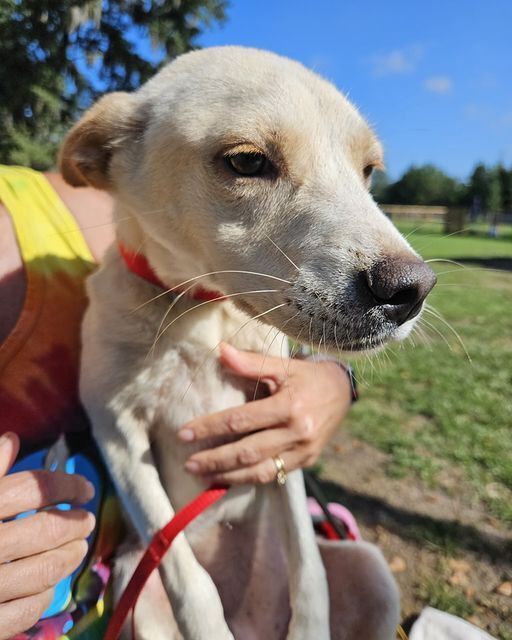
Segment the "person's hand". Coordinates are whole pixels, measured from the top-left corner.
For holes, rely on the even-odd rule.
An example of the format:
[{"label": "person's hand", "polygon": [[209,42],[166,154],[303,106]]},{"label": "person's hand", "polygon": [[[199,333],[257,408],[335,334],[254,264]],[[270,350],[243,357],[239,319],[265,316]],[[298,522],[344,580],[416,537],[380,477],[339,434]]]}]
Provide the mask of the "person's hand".
[{"label": "person's hand", "polygon": [[190,442],[220,436],[243,436],[238,440],[193,454],[185,464],[185,469],[212,482],[229,484],[268,483],[276,479],[276,467],[272,457],[281,456],[287,472],[314,464],[326,443],[345,416],[351,404],[351,390],[348,376],[336,363],[329,361],[313,361],[290,360],[237,350],[232,346],[223,344],[221,348],[221,364],[239,376],[266,383],[271,393],[269,397],[196,419],[182,426],[178,435],[183,442]]},{"label": "person's hand", "polygon": [[94,486],[81,476],[46,471],[21,472],[6,476],[17,455],[20,441],[16,435],[8,433],[0,437],[0,640],[4,640],[24,631],[35,624],[52,601],[53,587],[77,568],[87,553],[87,543],[85,539],[95,527],[95,517],[87,511],[75,509],[66,511],[48,509],[24,518],[7,522],[1,521],[27,511],[40,509],[61,503],[84,504],[94,496]]}]

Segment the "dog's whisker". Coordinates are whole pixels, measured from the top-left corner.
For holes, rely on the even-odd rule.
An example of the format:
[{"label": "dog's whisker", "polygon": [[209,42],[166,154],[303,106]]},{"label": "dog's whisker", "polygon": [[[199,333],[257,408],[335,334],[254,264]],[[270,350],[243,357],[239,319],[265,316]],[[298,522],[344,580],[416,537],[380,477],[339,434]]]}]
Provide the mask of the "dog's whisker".
[{"label": "dog's whisker", "polygon": [[439,287],[461,287],[482,288],[486,288],[482,285],[478,285],[471,283],[437,283],[434,290],[432,291],[431,295],[434,295]]},{"label": "dog's whisker", "polygon": [[450,259],[436,258],[432,258],[434,259],[428,259],[423,261],[426,263],[440,262],[453,264],[462,268],[464,269],[468,268],[463,263]]},{"label": "dog's whisker", "polygon": [[[284,340],[288,340],[288,336],[284,333],[284,329],[288,323],[300,314],[300,311],[298,313],[286,320],[281,327],[281,332],[283,336],[281,343],[280,352],[280,356],[283,367],[283,371],[286,377],[289,375],[289,369],[290,365],[289,358],[290,360],[289,350],[287,350],[288,356],[286,359],[284,355],[283,356]],[[288,360],[288,368],[285,367],[285,364]],[[300,336],[300,331],[299,334]]]},{"label": "dog's whisker", "polygon": [[[464,267],[464,273],[476,271],[481,272],[493,272],[498,274],[503,273],[503,270],[490,268],[486,267]],[[440,277],[439,276],[452,273],[460,273],[461,269],[454,269],[443,271],[436,273],[436,276]]]},{"label": "dog's whisker", "polygon": [[392,360],[389,352],[388,345],[387,345],[385,349],[381,352],[384,354],[382,355],[386,357],[389,364],[392,365]]},{"label": "dog's whisker", "polygon": [[288,260],[297,271],[300,271],[299,267],[296,264],[269,236],[265,233],[264,235],[283,256]]},{"label": "dog's whisker", "polygon": [[269,336],[271,331],[275,329],[275,333],[269,345],[265,350],[265,354],[262,362],[260,368],[253,395],[253,401],[256,399],[263,370],[266,358],[269,352],[272,345],[276,338],[281,332],[276,327],[271,327],[270,331],[266,334],[265,339],[263,343],[263,347],[264,347]]},{"label": "dog's whisker", "polygon": [[[286,253],[283,249],[282,249],[265,233],[264,235],[283,256],[289,261],[296,270],[300,272],[299,268],[296,264]],[[324,309],[328,309],[325,304],[319,296],[316,291],[312,291],[312,292],[324,308]]]},{"label": "dog's whisker", "polygon": [[422,252],[427,248],[432,245],[434,241],[446,239],[456,235],[458,235],[467,231],[469,229],[465,228],[453,232],[448,234],[443,235],[439,238],[437,237],[429,239],[430,240],[421,246],[420,252]]},{"label": "dog's whisker", "polygon": [[321,348],[322,342],[324,335],[321,335],[319,339],[319,341],[317,349],[317,353],[320,357],[321,359]]},{"label": "dog's whisker", "polygon": [[155,335],[155,339],[148,355],[151,353],[152,356],[154,356],[157,341],[164,323],[166,319],[171,311],[179,301],[181,299],[187,294],[189,290],[195,286],[195,283],[193,283],[188,287],[175,298],[169,306],[166,311],[162,318]]},{"label": "dog's whisker", "polygon": [[423,319],[419,318],[417,323],[413,329],[413,333],[417,333],[422,340],[423,344],[432,352],[432,342],[429,335],[427,334],[426,329],[422,325],[422,320]]},{"label": "dog's whisker", "polygon": [[[448,347],[448,349],[452,352],[453,352],[453,348],[451,344],[444,334],[432,323],[431,323],[424,318],[421,318],[421,323],[433,331],[438,335],[439,335]],[[419,333],[419,329],[418,327],[418,331]]]},{"label": "dog's whisker", "polygon": [[323,320],[322,323],[322,329],[324,345],[324,350],[325,356],[328,356],[327,345],[325,329],[325,320]]},{"label": "dog's whisker", "polygon": [[424,227],[425,226],[425,222],[424,224],[418,226],[412,229],[408,234],[403,237],[406,239],[407,239],[420,229]]},{"label": "dog's whisker", "polygon": [[206,305],[219,302],[219,300],[225,300],[244,295],[252,294],[273,293],[280,291],[276,289],[265,289],[263,290],[255,290],[239,292],[224,295],[221,299],[206,300],[185,310],[164,327],[164,328],[157,337],[156,340],[157,342],[165,332],[174,324],[183,317],[189,313],[198,309]]},{"label": "dog's whisker", "polygon": [[472,360],[470,356],[462,339],[457,331],[453,327],[439,312],[429,305],[425,303],[425,311],[429,313],[434,317],[445,324],[448,328],[455,336],[460,344],[469,362],[472,363]]},{"label": "dog's whisker", "polygon": [[[287,359],[286,360],[283,354],[284,341],[288,337],[284,333],[282,336],[279,354],[284,375],[287,376],[289,372],[289,365],[287,369],[286,365]],[[292,400],[291,388],[287,384],[286,387],[291,402]]]},{"label": "dog's whisker", "polygon": [[[265,352],[265,353],[260,369],[256,385],[254,395],[255,399],[262,373],[264,367],[265,361],[269,353],[273,343],[279,334],[283,334],[283,338],[287,336],[284,332],[284,329],[288,323],[294,319],[301,312],[297,312],[294,316],[292,316],[285,321],[281,327],[279,331],[279,328],[276,333]],[[284,345],[283,340],[281,344],[280,355],[282,356],[283,347]]]},{"label": "dog's whisker", "polygon": [[270,278],[287,284],[291,284],[291,281],[273,275],[260,272],[241,270],[218,270],[201,274],[188,279],[162,292],[143,303],[134,309],[131,313],[134,313],[154,301],[192,282],[195,282],[187,290],[191,289],[195,284],[196,280],[213,275],[234,273],[238,274],[255,275]]},{"label": "dog's whisker", "polygon": [[192,375],[190,382],[181,399],[183,401],[185,397],[203,366],[219,346],[221,342],[231,342],[238,334],[241,331],[251,322],[260,318],[284,306],[287,306],[288,303],[282,303],[250,318],[245,322],[232,334],[228,338],[224,338],[211,349],[207,353]]},{"label": "dog's whisker", "polygon": [[181,299],[197,284],[194,282],[183,291],[179,294],[177,296],[169,306],[162,319],[155,335],[156,336],[148,356],[150,352],[153,356],[154,354],[156,344],[160,336],[160,332],[165,321],[171,311],[179,301]]},{"label": "dog's whisker", "polygon": [[304,329],[304,327],[302,327],[294,340],[290,353],[288,361],[288,365],[286,373],[287,378],[289,375],[291,364],[293,359],[297,353],[300,347],[300,338],[302,333]]}]

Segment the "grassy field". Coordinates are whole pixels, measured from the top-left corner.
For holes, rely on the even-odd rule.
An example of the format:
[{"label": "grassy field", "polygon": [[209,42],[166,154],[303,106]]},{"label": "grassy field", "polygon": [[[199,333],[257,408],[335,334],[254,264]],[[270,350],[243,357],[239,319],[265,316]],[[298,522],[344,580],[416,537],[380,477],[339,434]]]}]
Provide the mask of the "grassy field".
[{"label": "grassy field", "polygon": [[390,346],[384,353],[354,363],[361,383],[361,397],[325,458],[322,474],[327,492],[352,508],[363,526],[366,537],[378,543],[392,564],[394,555],[407,567],[399,576],[406,616],[429,604],[467,618],[503,640],[512,640],[512,597],[496,593],[499,583],[512,581],[511,565],[512,539],[512,232],[497,240],[485,237],[456,235],[445,237],[431,228],[413,230],[412,224],[400,228],[425,259],[463,260],[462,267],[448,262],[430,262],[438,274],[438,284],[429,298],[430,309],[423,315],[419,328],[405,344]]},{"label": "grassy field", "polygon": [[[502,520],[512,524],[512,272],[475,267],[471,263],[462,267],[445,262],[431,263],[438,274],[438,283],[429,300],[430,307],[424,315],[418,330],[404,346],[388,348],[386,353],[366,362],[356,363],[366,399],[353,410],[349,424],[353,434],[392,454],[389,472],[399,476],[413,471],[431,485],[435,485],[439,472],[449,466],[457,466],[476,492]],[[512,241],[470,237],[448,237],[416,231],[408,239],[426,259],[442,257],[456,260],[462,258],[512,257]]]}]

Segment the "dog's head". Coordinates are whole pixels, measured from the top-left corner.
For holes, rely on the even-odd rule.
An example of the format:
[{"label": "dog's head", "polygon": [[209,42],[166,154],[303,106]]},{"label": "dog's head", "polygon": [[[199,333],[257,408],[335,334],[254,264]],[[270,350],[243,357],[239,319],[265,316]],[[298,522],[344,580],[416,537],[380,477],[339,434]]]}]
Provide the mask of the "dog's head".
[{"label": "dog's head", "polygon": [[216,272],[200,282],[228,294],[246,292],[233,298],[234,304],[305,342],[323,342],[327,347],[358,351],[407,336],[436,277],[379,209],[369,193],[371,172],[382,164],[382,150],[377,138],[358,112],[334,86],[297,63],[267,52],[235,47],[222,47],[186,54],[164,68],[135,94],[109,94],[97,103],[71,131],[63,146],[60,160],[63,177],[74,185],[90,184],[114,193],[118,223],[125,241],[144,243],[144,252],[161,279],[170,285],[203,273]]}]

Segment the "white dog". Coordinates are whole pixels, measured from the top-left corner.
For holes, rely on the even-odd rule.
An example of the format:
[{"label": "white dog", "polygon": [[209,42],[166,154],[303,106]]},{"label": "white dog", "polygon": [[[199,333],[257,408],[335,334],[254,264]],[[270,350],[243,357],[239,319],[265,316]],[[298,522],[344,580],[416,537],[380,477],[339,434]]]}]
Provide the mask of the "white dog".
[{"label": "white dog", "polygon": [[[264,351],[269,324],[298,340],[322,344],[328,350],[359,351],[407,336],[436,278],[376,205],[368,191],[371,169],[382,164],[381,147],[366,122],[336,88],[299,64],[267,52],[235,47],[222,47],[190,53],[176,59],[134,94],[115,93],[102,98],[69,133],[61,152],[61,171],[71,185],[91,184],[114,194],[118,241],[131,252],[142,254],[167,288],[187,281],[234,297],[204,305],[189,295],[163,294],[160,288],[129,271],[116,246],[112,247],[102,267],[88,282],[90,305],[84,322],[81,394],[99,444],[142,549],[175,512],[204,489],[200,481],[183,471],[183,463],[197,445],[178,442],[177,429],[192,418],[244,403],[248,392],[232,377],[223,372],[213,354],[221,339],[247,350]],[[396,586],[376,548],[364,543],[317,543],[308,514],[301,472],[295,471],[282,488],[274,484],[233,489],[177,539],[160,568],[146,588],[137,609],[137,639],[227,640],[318,639],[391,640],[399,616]],[[124,588],[139,556],[132,549],[118,554],[116,588]],[[275,472],[271,460],[262,480],[270,480]]]}]

